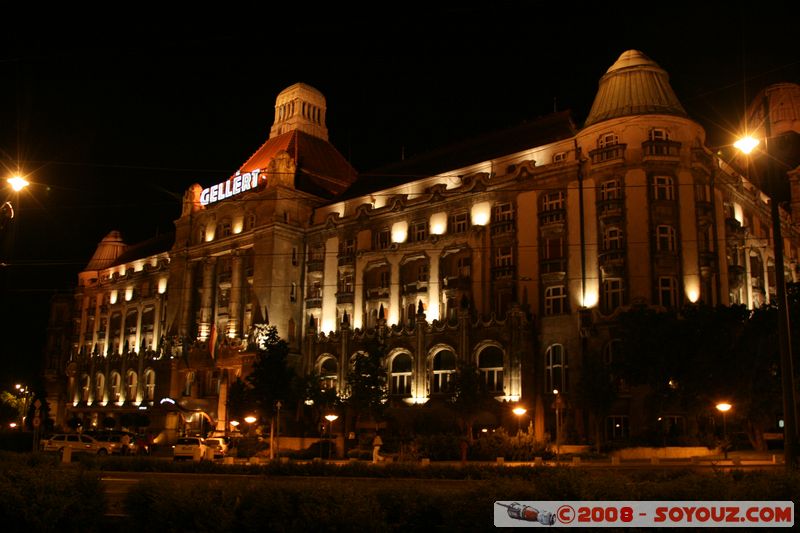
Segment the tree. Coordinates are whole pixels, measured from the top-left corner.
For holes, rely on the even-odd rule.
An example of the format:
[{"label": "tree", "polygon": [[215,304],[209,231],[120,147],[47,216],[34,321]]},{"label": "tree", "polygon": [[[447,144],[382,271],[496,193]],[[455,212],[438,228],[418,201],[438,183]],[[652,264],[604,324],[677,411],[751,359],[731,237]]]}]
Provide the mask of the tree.
[{"label": "tree", "polygon": [[609,414],[612,406],[617,397],[618,382],[616,377],[610,372],[597,353],[590,353],[582,361],[580,372],[580,381],[576,391],[576,399],[579,405],[588,413],[592,414],[595,446],[598,454],[604,439],[604,422]]},{"label": "tree", "polygon": [[381,418],[387,399],[387,375],[382,363],[384,357],[385,347],[378,342],[374,342],[368,348],[367,353],[361,352],[356,355],[352,364],[352,368],[347,377],[347,386],[349,394],[346,401],[347,405],[355,412],[357,422],[362,421],[363,417],[369,418],[376,422]]},{"label": "tree", "polygon": [[288,366],[289,345],[279,337],[276,326],[267,326],[266,331],[260,341],[259,347],[263,347],[257,352],[252,372],[246,379],[250,387],[246,394],[252,403],[260,412],[264,416],[270,419],[271,433],[275,421],[273,415],[277,401],[287,404],[298,399],[296,391],[296,376],[294,370]]},{"label": "tree", "polygon": [[11,422],[18,424],[24,412],[24,399],[7,391],[2,391],[0,394],[0,425],[7,428]]},{"label": "tree", "polygon": [[456,372],[453,379],[453,394],[451,401],[460,425],[465,433],[469,443],[473,443],[473,425],[480,412],[490,406],[491,397],[477,367],[473,364],[468,364],[460,367]]}]

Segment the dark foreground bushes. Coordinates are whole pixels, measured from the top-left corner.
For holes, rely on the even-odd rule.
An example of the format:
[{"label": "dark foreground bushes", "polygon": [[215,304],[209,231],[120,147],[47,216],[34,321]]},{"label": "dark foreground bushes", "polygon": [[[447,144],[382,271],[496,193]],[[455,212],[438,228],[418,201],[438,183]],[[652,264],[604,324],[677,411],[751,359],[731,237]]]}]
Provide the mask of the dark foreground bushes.
[{"label": "dark foreground bushes", "polygon": [[9,455],[1,455],[0,461],[0,528],[4,532],[86,532],[99,531],[105,508],[104,494],[99,481],[99,472],[88,472],[82,469],[69,469],[59,468],[55,459],[38,455],[30,456],[24,461]]},{"label": "dark foreground bushes", "polygon": [[635,473],[590,472],[571,468],[540,469],[531,479],[499,478],[478,480],[317,478],[309,479],[262,477],[220,481],[165,481],[143,482],[132,489],[126,502],[131,524],[136,524],[136,530],[176,532],[269,531],[287,532],[302,531],[489,531],[493,529],[494,501],[611,500],[796,500],[800,495],[800,477],[779,472],[694,473],[686,471]]}]

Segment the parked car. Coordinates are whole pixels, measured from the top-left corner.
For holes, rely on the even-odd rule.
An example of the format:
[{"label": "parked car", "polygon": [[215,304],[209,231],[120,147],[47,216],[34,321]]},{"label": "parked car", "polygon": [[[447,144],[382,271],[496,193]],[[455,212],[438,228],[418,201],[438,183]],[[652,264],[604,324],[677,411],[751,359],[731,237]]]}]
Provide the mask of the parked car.
[{"label": "parked car", "polygon": [[179,460],[186,459],[199,461],[204,458],[206,451],[206,445],[204,439],[197,437],[180,437],[177,441],[173,448],[173,460]]},{"label": "parked car", "polygon": [[56,452],[61,453],[67,448],[71,449],[73,453],[88,453],[100,455],[106,455],[110,453],[111,449],[111,445],[105,442],[101,442],[88,435],[76,434],[56,434],[42,442],[42,450],[46,452]]},{"label": "parked car", "polygon": [[127,455],[133,451],[133,446],[132,437],[129,436],[129,442],[126,444],[123,443],[123,433],[99,433],[95,435],[95,439],[102,443],[108,444],[109,449],[109,453]]},{"label": "parked car", "polygon": [[215,459],[225,457],[228,452],[228,444],[224,438],[220,437],[216,437],[212,438],[206,438],[205,443],[207,447],[213,449],[213,455]]}]

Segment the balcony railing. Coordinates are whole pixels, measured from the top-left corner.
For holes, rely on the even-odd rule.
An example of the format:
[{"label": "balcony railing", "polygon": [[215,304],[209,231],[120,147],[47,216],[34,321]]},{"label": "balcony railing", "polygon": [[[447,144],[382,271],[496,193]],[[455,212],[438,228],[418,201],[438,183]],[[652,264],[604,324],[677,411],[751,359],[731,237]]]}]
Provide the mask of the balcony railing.
[{"label": "balcony railing", "polygon": [[403,289],[404,294],[412,294],[420,292],[427,292],[428,286],[428,282],[419,280],[418,281],[404,284]]},{"label": "balcony railing", "polygon": [[650,140],[642,143],[643,156],[646,158],[654,157],[655,158],[677,158],[680,154],[681,143],[676,141],[666,140]]},{"label": "balcony railing", "polygon": [[492,236],[496,235],[513,232],[515,228],[515,224],[514,220],[505,220],[505,221],[492,222],[490,232]]},{"label": "balcony railing", "polygon": [[313,260],[309,260],[307,264],[308,272],[322,272],[324,269],[324,260],[311,259]]},{"label": "balcony railing", "polygon": [[376,287],[366,289],[367,299],[384,299],[389,297],[389,293],[390,291],[389,287]]},{"label": "balcony railing", "polygon": [[466,289],[470,288],[471,284],[471,280],[470,276],[462,276],[456,275],[454,276],[447,276],[443,278],[443,284],[445,289]]},{"label": "balcony railing", "polygon": [[492,267],[492,277],[494,280],[509,279],[513,279],[515,268],[513,264],[508,266],[500,266]]},{"label": "balcony railing", "polygon": [[593,164],[596,164],[615,160],[624,159],[626,144],[617,144],[610,146],[596,149],[589,152],[589,154]]},{"label": "balcony railing", "polygon": [[322,298],[317,296],[318,297],[310,297],[306,299],[306,306],[308,309],[317,308],[321,308],[321,302]]},{"label": "balcony railing", "polygon": [[343,254],[338,257],[338,266],[355,265],[355,254]]},{"label": "balcony railing", "polygon": [[354,292],[351,291],[347,292],[336,292],[337,304],[350,304],[354,303]]}]

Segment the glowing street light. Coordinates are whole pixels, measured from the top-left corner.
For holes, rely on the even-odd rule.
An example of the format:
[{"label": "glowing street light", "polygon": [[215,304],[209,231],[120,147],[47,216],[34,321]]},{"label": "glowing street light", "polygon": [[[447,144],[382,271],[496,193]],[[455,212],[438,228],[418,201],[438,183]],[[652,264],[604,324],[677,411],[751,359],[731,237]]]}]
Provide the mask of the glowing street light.
[{"label": "glowing street light", "polygon": [[14,191],[18,192],[31,184],[26,180],[18,175],[12,177],[7,179],[7,181],[11,186]]},{"label": "glowing street light", "polygon": [[518,435],[521,431],[521,418],[527,413],[527,409],[521,406],[518,406],[513,409],[512,408],[512,413],[516,415],[517,416],[518,424]]},{"label": "glowing street light", "polygon": [[736,141],[733,145],[744,154],[750,154],[755,147],[760,143],[758,139],[748,135]]},{"label": "glowing street light", "polygon": [[328,420],[329,424],[329,445],[328,443],[329,451],[329,459],[331,459],[331,446],[330,441],[332,437],[332,425],[334,421],[338,419],[338,415],[332,413],[324,416],[325,419]]}]

